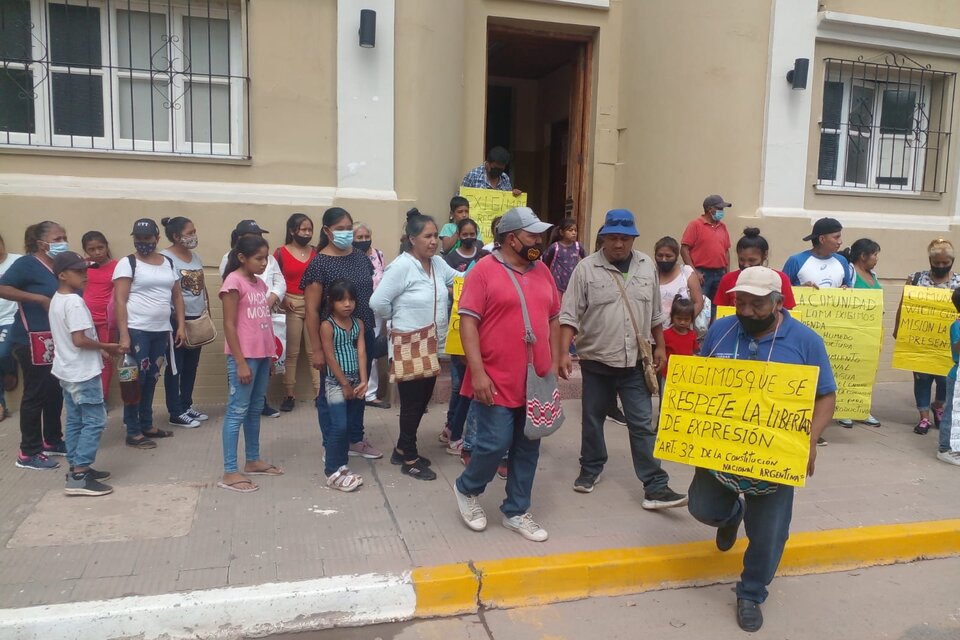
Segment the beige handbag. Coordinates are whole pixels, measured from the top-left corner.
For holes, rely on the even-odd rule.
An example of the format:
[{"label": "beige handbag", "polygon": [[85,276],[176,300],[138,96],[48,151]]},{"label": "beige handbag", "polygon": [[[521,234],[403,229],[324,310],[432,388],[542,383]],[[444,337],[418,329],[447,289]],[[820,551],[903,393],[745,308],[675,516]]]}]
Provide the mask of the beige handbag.
[{"label": "beige handbag", "polygon": [[[208,310],[205,308],[201,315],[194,319],[185,320],[184,329],[186,337],[184,347],[191,349],[195,349],[212,342],[217,338],[217,331]],[[206,293],[204,290],[204,296],[206,301]]]},{"label": "beige handbag", "polygon": [[630,317],[637,341],[640,362],[638,363],[642,368],[646,386],[650,394],[655,394],[659,392],[659,380],[657,371],[654,365],[651,345],[645,338],[641,337],[638,324],[624,287],[622,282],[622,278],[612,272],[608,271],[620,290],[621,297]]},{"label": "beige handbag", "polygon": [[416,330],[405,332],[391,331],[390,336],[393,357],[390,372],[390,382],[400,382],[435,377],[440,374],[440,366],[438,358],[438,339],[436,323],[436,300],[437,292],[435,275],[431,264],[430,276],[433,281],[433,293],[434,305],[433,314],[434,322],[427,326]]}]

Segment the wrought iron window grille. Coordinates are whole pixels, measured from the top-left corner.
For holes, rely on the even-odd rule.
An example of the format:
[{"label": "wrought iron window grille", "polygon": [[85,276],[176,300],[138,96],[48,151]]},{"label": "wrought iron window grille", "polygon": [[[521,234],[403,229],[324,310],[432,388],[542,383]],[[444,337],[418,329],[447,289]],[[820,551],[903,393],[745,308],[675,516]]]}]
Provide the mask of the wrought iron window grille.
[{"label": "wrought iron window grille", "polygon": [[868,60],[862,56],[855,60],[827,58],[825,64],[817,185],[844,189],[923,194],[941,194],[946,192],[956,80],[956,73],[935,70],[903,54],[886,52]]},{"label": "wrought iron window grille", "polygon": [[0,147],[79,149],[213,157],[249,157],[249,141],[247,33],[247,0],[0,0]]}]

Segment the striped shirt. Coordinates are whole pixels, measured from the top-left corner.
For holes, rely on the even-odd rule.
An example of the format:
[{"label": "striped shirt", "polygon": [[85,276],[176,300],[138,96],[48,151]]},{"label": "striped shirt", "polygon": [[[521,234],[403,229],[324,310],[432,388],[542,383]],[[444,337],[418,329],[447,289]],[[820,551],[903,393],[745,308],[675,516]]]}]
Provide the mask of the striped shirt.
[{"label": "striped shirt", "polygon": [[[333,331],[333,347],[335,358],[345,376],[355,375],[359,373],[359,366],[357,344],[359,333],[359,324],[355,318],[351,318],[352,324],[349,332],[338,325],[331,317],[325,320],[331,324]],[[327,375],[333,379],[334,375],[328,366]]]}]

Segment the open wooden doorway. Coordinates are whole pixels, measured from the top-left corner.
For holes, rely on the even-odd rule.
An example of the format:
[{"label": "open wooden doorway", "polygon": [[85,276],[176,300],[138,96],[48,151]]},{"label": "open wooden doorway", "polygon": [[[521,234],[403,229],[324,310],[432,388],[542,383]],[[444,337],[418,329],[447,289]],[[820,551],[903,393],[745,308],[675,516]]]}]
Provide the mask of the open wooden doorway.
[{"label": "open wooden doorway", "polygon": [[506,147],[512,154],[510,173],[514,186],[528,193],[528,204],[544,219],[556,223],[568,216],[576,218],[581,235],[586,231],[585,226],[590,182],[588,178],[590,126],[593,98],[592,65],[594,35],[551,30],[547,27],[492,23],[488,25],[487,54],[487,101],[485,143],[487,149],[497,145]]}]

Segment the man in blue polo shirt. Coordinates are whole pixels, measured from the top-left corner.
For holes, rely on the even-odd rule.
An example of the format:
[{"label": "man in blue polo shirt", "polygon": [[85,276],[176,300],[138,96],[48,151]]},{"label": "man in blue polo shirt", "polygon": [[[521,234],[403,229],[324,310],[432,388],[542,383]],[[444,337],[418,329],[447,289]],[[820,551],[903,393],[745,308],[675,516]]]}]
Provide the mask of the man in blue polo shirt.
[{"label": "man in blue polo shirt", "polygon": [[[717,528],[716,543],[719,550],[727,552],[734,544],[742,520],[749,543],[744,556],[743,571],[736,587],[738,624],[744,631],[758,631],[764,622],[759,605],[767,598],[767,588],[776,573],[789,533],[794,491],[793,487],[697,468],[689,490],[689,512],[700,522]],[[777,272],[761,266],[743,269],[732,292],[736,292],[736,314],[716,321],[706,335],[700,353],[708,357],[744,359],[817,366],[819,373],[811,425],[811,443],[807,477],[813,477],[817,449],[815,443],[831,419],[835,407],[836,385],[823,341],[814,331],[792,318],[782,307],[781,278]]]}]

